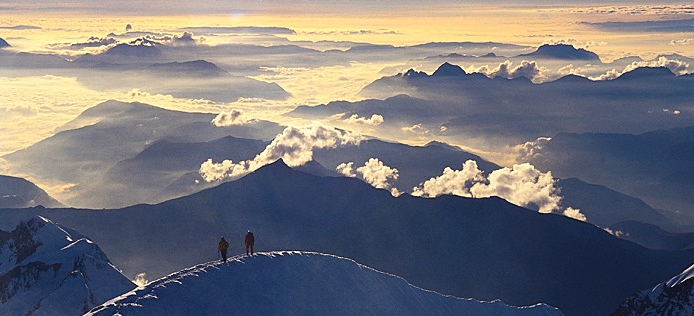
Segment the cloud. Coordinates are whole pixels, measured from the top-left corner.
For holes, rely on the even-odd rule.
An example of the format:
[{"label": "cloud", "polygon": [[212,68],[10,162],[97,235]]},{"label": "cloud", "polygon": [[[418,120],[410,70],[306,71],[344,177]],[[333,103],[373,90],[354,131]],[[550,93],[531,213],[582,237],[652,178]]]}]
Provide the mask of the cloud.
[{"label": "cloud", "polygon": [[0,30],[29,30],[42,29],[42,28],[38,26],[28,25],[17,25],[13,26],[0,26]]},{"label": "cloud", "polygon": [[496,170],[490,173],[487,179],[487,183],[478,182],[473,185],[470,190],[474,197],[484,197],[499,196],[514,204],[525,207],[536,205],[540,213],[550,213],[559,208],[561,198],[558,194],[559,190],[555,185],[555,181],[550,172],[543,173],[538,170],[528,163],[513,165],[513,168],[504,168]]},{"label": "cloud", "polygon": [[423,127],[421,123],[408,127],[405,127],[401,128],[402,131],[412,133],[421,135],[426,134],[428,134],[430,131],[427,129]]},{"label": "cloud", "polygon": [[359,177],[374,187],[377,188],[389,190],[393,196],[398,196],[402,193],[398,189],[392,186],[391,181],[395,181],[399,178],[398,170],[385,165],[383,162],[376,158],[370,158],[364,165],[356,169],[356,173],[353,168],[354,164],[353,162],[343,163],[337,166],[336,169],[339,173],[349,177]]},{"label": "cloud", "polygon": [[597,23],[587,22],[580,22],[582,24],[597,28],[604,31],[613,32],[638,32],[643,33],[647,32],[658,33],[679,33],[690,32],[694,19],[690,19],[670,20],[654,20],[646,21],[624,22],[601,22]]},{"label": "cloud", "polygon": [[586,221],[586,217],[582,212],[581,214],[580,209],[575,209],[571,207],[567,207],[563,212],[563,215],[580,221]]},{"label": "cloud", "polygon": [[357,30],[335,31],[320,31],[304,32],[304,34],[313,35],[396,35],[403,34],[397,31],[384,29],[372,30],[367,30],[361,29],[363,30]]},{"label": "cloud", "polygon": [[557,70],[557,73],[562,76],[571,75],[576,75],[585,76],[585,69],[584,69],[580,67],[576,67],[572,64],[568,64],[568,65],[562,67]]},{"label": "cloud", "polygon": [[569,11],[576,13],[606,14],[613,15],[666,15],[689,14],[694,13],[694,6],[688,5],[676,5],[665,4],[661,5],[633,5],[613,6],[591,7],[579,7],[570,9]]},{"label": "cloud", "polygon": [[108,46],[113,45],[118,43],[118,41],[111,37],[105,37],[103,38],[91,36],[86,42],[73,43],[68,45],[66,44],[56,44],[53,46],[64,47],[71,49],[79,49],[87,47],[95,47]]},{"label": "cloud", "polygon": [[139,273],[134,280],[131,281],[139,287],[141,287],[147,285],[149,282],[146,277],[146,273]]},{"label": "cloud", "polygon": [[677,40],[673,40],[669,43],[672,45],[690,45],[694,44],[694,38],[689,38],[685,39]]},{"label": "cloud", "polygon": [[608,227],[604,228],[603,229],[603,230],[612,235],[620,238],[628,236],[629,234],[619,230],[613,230]]},{"label": "cloud", "polygon": [[197,34],[209,35],[224,34],[252,34],[261,35],[265,34],[270,35],[296,35],[295,31],[289,28],[283,27],[270,27],[248,26],[243,26],[239,27],[187,27],[178,29],[185,32],[189,32]]},{"label": "cloud", "polygon": [[[466,197],[481,198],[496,196],[500,197],[514,204],[524,207],[536,207],[540,213],[550,213],[560,210],[561,199],[560,190],[550,172],[542,173],[529,163],[518,164],[492,171],[485,179],[475,160],[467,160],[461,170],[454,170],[449,167],[445,168],[441,176],[432,178],[413,188],[412,196],[434,197],[444,194],[452,194]],[[579,209],[568,208],[563,211],[563,215],[585,221],[585,215],[581,214]]]},{"label": "cloud", "polygon": [[525,162],[540,158],[542,157],[542,152],[544,145],[548,143],[553,138],[547,137],[540,137],[533,141],[526,142],[523,144],[516,146],[516,162]]},{"label": "cloud", "polygon": [[441,176],[432,178],[413,188],[412,195],[417,196],[430,197],[434,197],[445,194],[451,194],[466,197],[473,197],[469,189],[473,183],[484,181],[484,177],[481,170],[479,170],[476,160],[467,160],[462,166],[462,170],[454,170],[449,167],[445,168]]},{"label": "cloud", "polygon": [[538,65],[535,61],[530,61],[524,60],[518,65],[514,67],[513,62],[507,60],[492,69],[487,65],[476,68],[474,66],[465,70],[468,72],[475,72],[484,74],[490,78],[501,77],[509,79],[512,79],[520,77],[524,77],[529,79],[534,82],[542,82],[548,80],[547,69]]},{"label": "cloud", "polygon": [[223,112],[217,115],[212,121],[213,124],[218,127],[222,127],[238,125],[243,125],[259,121],[256,119],[247,119],[244,115],[243,111],[235,109],[230,110],[232,111],[227,112]]},{"label": "cloud", "polygon": [[354,167],[353,169],[354,162],[349,162],[347,163],[343,163],[339,164],[336,168],[336,171],[341,174],[348,177],[356,177],[356,173],[354,171]]},{"label": "cloud", "polygon": [[355,145],[361,143],[362,137],[349,132],[342,131],[331,127],[314,124],[309,126],[299,127],[287,127],[281,134],[277,135],[267,147],[252,160],[243,161],[236,163],[230,160],[225,160],[220,163],[216,163],[209,159],[200,166],[199,173],[207,182],[220,181],[227,179],[235,179],[254,171],[263,166],[281,159],[290,167],[300,166],[313,159],[313,148],[332,148],[351,144]]},{"label": "cloud", "polygon": [[366,125],[377,126],[383,123],[384,119],[382,115],[377,114],[373,114],[370,118],[362,117],[360,117],[356,114],[354,114],[348,118],[343,121],[350,124],[361,124]]},{"label": "cloud", "polygon": [[661,56],[656,59],[649,61],[635,61],[628,65],[620,72],[614,69],[610,70],[604,74],[589,78],[592,80],[612,80],[617,78],[626,73],[642,67],[662,67],[667,68],[676,75],[683,75],[689,73],[689,63],[678,60],[671,59]]}]

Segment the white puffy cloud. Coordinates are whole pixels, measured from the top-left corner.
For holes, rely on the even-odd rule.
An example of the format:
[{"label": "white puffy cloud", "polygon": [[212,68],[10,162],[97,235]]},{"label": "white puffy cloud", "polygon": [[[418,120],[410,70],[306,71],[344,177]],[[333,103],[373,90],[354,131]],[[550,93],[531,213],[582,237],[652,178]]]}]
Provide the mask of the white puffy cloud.
[{"label": "white puffy cloud", "polygon": [[524,143],[515,147],[516,151],[516,161],[521,162],[527,162],[542,157],[542,150],[545,144],[552,140],[550,137],[540,137],[535,140]]},{"label": "white puffy cloud", "polygon": [[580,221],[586,221],[586,217],[582,212],[581,214],[580,209],[576,209],[571,207],[567,207],[563,212],[563,215]]},{"label": "white puffy cloud", "polygon": [[492,69],[487,65],[476,68],[474,66],[465,70],[468,72],[476,72],[484,74],[489,78],[501,77],[511,79],[521,77],[527,78],[534,82],[542,82],[548,79],[547,75],[548,71],[547,69],[538,65],[537,62],[524,60],[518,65],[514,67],[513,62],[507,60]]},{"label": "white puffy cloud", "polygon": [[357,114],[353,114],[348,118],[343,121],[350,124],[361,124],[366,125],[377,126],[383,123],[384,119],[382,115],[377,114],[373,114],[370,118],[363,117],[359,117]]},{"label": "white puffy cloud", "polygon": [[[434,197],[444,194],[452,194],[460,196],[478,198],[497,196],[517,205],[525,207],[536,206],[541,213],[549,213],[560,210],[561,199],[560,189],[556,187],[556,183],[550,172],[542,173],[529,163],[517,164],[510,168],[503,168],[493,171],[485,178],[474,160],[467,160],[461,170],[454,170],[449,167],[445,168],[441,176],[432,178],[413,188],[412,196]],[[585,221],[585,216],[578,209],[568,208],[563,211],[563,215]]]},{"label": "white puffy cloud", "polygon": [[353,167],[354,163],[355,162],[350,162],[346,163],[342,163],[340,164],[336,167],[336,171],[341,174],[348,177],[356,177],[356,174]]},{"label": "white puffy cloud", "polygon": [[426,181],[413,189],[412,195],[417,196],[430,197],[434,197],[445,194],[452,194],[465,197],[473,197],[470,192],[469,187],[476,182],[484,181],[484,177],[479,169],[476,161],[472,160],[467,160],[462,166],[462,170],[454,170],[450,167],[446,167],[441,176],[432,178]]},{"label": "white puffy cloud", "polygon": [[228,112],[223,112],[219,114],[214,118],[212,122],[215,126],[219,127],[239,125],[244,125],[258,121],[255,119],[247,119],[244,114],[242,110],[233,109]]},{"label": "white puffy cloud", "polygon": [[512,168],[504,168],[496,170],[490,173],[487,179],[487,183],[479,182],[475,184],[469,189],[473,196],[479,198],[483,197],[498,196],[514,204],[525,207],[536,205],[541,213],[550,213],[559,208],[561,197],[558,195],[559,191],[555,185],[555,181],[550,172],[543,173],[538,170],[528,163],[514,165]]},{"label": "white puffy cloud", "polygon": [[146,273],[139,273],[133,281],[132,279],[132,282],[141,287],[147,285],[149,282],[146,277]]},{"label": "white puffy cloud", "polygon": [[385,189],[390,191],[392,195],[397,196],[401,194],[398,189],[392,186],[391,181],[396,181],[399,176],[397,169],[389,167],[377,158],[370,158],[364,165],[356,169],[356,173],[353,167],[354,163],[353,162],[343,163],[337,166],[336,169],[339,173],[349,177],[356,177],[358,176],[366,182],[376,188]]},{"label": "white puffy cloud", "polygon": [[200,165],[199,172],[204,179],[209,182],[231,179],[235,179],[254,171],[265,165],[281,159],[290,167],[300,166],[313,159],[313,148],[331,148],[351,144],[358,144],[363,140],[361,136],[321,125],[314,124],[309,126],[299,127],[287,127],[281,134],[277,135],[267,147],[252,160],[236,162],[227,159],[217,164],[210,159]]}]

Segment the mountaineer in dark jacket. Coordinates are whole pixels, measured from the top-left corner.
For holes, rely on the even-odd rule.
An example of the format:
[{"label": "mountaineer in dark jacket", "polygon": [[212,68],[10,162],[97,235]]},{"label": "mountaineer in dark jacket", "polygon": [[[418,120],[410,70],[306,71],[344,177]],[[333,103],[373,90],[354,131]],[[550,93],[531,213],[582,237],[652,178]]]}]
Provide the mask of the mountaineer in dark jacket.
[{"label": "mountaineer in dark jacket", "polygon": [[254,251],[253,249],[254,241],[254,237],[253,233],[249,230],[245,238],[245,242],[246,252],[247,256],[249,253],[249,248],[250,250],[250,255],[253,255]]},{"label": "mountaineer in dark jacket", "polygon": [[220,253],[222,257],[223,262],[226,262],[227,260],[227,251],[229,247],[229,243],[227,242],[223,236],[222,235],[221,239],[218,244],[218,250]]}]

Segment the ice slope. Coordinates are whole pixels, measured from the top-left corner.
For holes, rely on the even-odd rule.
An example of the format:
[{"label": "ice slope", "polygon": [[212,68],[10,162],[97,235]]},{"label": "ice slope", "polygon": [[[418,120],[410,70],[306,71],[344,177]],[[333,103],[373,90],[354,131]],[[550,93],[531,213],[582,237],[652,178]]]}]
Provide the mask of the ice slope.
[{"label": "ice slope", "polygon": [[22,222],[11,232],[0,231],[0,315],[24,315],[28,316],[49,315],[64,316],[79,315],[111,298],[135,287],[123,274],[110,264],[107,258],[97,245],[80,234],[60,226],[42,217],[35,216],[28,221]]},{"label": "ice slope", "polygon": [[694,279],[694,264],[681,273],[673,277],[667,281],[659,284],[652,288],[638,292],[624,300],[617,310],[611,316],[647,316],[670,315],[694,315]]},{"label": "ice slope", "polygon": [[524,315],[558,316],[563,315],[559,310],[540,303],[530,307],[511,307],[500,301],[486,302],[443,295],[415,287],[399,277],[383,273],[359,264],[351,260],[325,254],[302,252],[269,252],[249,257],[241,256],[233,258],[227,263],[215,262],[207,263],[177,272],[113,299],[89,312],[84,316],[120,315],[124,316],[171,315],[469,315],[485,316]]}]

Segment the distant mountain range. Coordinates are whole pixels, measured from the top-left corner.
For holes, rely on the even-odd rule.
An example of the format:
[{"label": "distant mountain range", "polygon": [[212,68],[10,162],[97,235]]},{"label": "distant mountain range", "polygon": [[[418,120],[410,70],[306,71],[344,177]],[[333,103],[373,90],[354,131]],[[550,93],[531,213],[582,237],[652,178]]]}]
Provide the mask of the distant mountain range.
[{"label": "distant mountain range", "polygon": [[234,257],[227,263],[215,262],[203,264],[177,272],[109,301],[89,312],[85,316],[111,315],[118,314],[135,316],[156,315],[189,315],[188,310],[200,316],[233,314],[244,315],[430,315],[525,316],[559,316],[564,315],[558,310],[543,304],[519,308],[508,306],[499,301],[485,302],[442,295],[411,286],[403,279],[368,268],[348,259],[323,254],[300,252],[268,252],[249,257]]},{"label": "distant mountain range", "polygon": [[611,225],[607,228],[614,234],[623,239],[635,242],[645,247],[653,249],[674,250],[689,249],[694,248],[694,233],[689,226],[689,232],[683,233],[674,233],[663,229],[658,226],[651,224],[635,221],[626,221]]},{"label": "distant mountain range", "polygon": [[39,206],[50,207],[54,208],[64,206],[49,195],[43,190],[31,182],[21,178],[0,175],[0,208],[19,208]]},{"label": "distant mountain range", "polygon": [[[134,158],[150,145],[166,139],[169,143],[200,143],[210,142],[228,136],[247,138],[271,139],[283,129],[279,125],[265,121],[259,121],[241,126],[217,127],[211,123],[215,114],[189,113],[167,110],[140,103],[127,103],[115,101],[107,101],[85,111],[56,134],[29,147],[2,157],[12,163],[15,172],[35,175],[37,179],[48,179],[77,184],[73,189],[74,196],[64,201],[68,205],[90,206],[100,208],[106,206],[121,207],[133,202],[140,203],[150,201],[141,199],[142,194],[151,197],[168,185],[165,181],[173,181],[190,170],[168,169],[169,174],[160,174],[159,180],[163,182],[138,194],[129,194],[139,189],[136,182],[130,183],[131,178],[125,178],[120,181],[113,176],[124,173],[116,164],[121,161]],[[154,164],[151,170],[132,170],[133,173],[153,174],[171,167],[166,164]],[[192,151],[183,154],[179,145],[177,157],[196,156]],[[196,163],[198,167],[210,156]],[[109,171],[112,177],[105,178]]]},{"label": "distant mountain range", "polygon": [[366,86],[361,92],[363,96],[375,99],[353,102],[338,101],[316,106],[300,106],[286,115],[316,119],[321,118],[326,119],[334,115],[369,117],[375,114],[381,115],[390,128],[409,128],[416,125],[430,135],[465,140],[467,146],[498,152],[500,147],[511,146],[542,136],[551,136],[565,132],[582,133],[587,132],[639,133],[660,129],[694,125],[694,118],[687,103],[694,95],[694,75],[676,76],[667,68],[638,68],[614,80],[594,81],[574,75],[550,82],[535,85],[523,76],[507,79],[498,76],[492,79],[480,73],[467,74],[460,67],[444,63],[432,74],[411,70],[394,76],[384,77]]},{"label": "distant mountain range", "polygon": [[529,159],[532,164],[544,170],[551,170],[556,177],[579,177],[589,182],[607,186],[633,196],[638,197],[660,210],[677,222],[690,225],[694,223],[691,218],[694,213],[694,193],[692,189],[694,181],[694,165],[691,158],[694,153],[694,127],[661,130],[640,134],[594,133],[561,133],[542,143],[538,149]]},{"label": "distant mountain range", "polygon": [[26,221],[21,222],[11,231],[0,231],[0,315],[54,315],[77,316],[115,296],[132,289],[136,286],[124,276],[109,262],[106,256],[97,245],[77,232],[58,225],[42,217],[34,217]]},{"label": "distant mountain range", "polygon": [[280,161],[264,167],[245,177],[195,194],[155,205],[139,205],[117,210],[35,209],[3,210],[0,219],[10,221],[32,213],[48,214],[56,220],[88,234],[110,253],[115,263],[131,276],[143,271],[159,276],[215,258],[216,242],[221,234],[234,241],[231,254],[241,252],[240,242],[247,229],[255,231],[258,251],[285,249],[318,251],[350,258],[379,270],[401,276],[415,285],[442,293],[488,300],[499,298],[511,305],[525,305],[543,302],[559,308],[567,315],[606,315],[627,295],[677,273],[690,264],[694,251],[653,251],[616,238],[597,227],[561,216],[541,214],[515,206],[497,198],[472,199],[450,196],[426,199],[404,195],[396,198],[357,179],[315,176],[292,170]]}]

